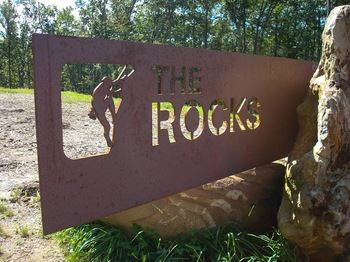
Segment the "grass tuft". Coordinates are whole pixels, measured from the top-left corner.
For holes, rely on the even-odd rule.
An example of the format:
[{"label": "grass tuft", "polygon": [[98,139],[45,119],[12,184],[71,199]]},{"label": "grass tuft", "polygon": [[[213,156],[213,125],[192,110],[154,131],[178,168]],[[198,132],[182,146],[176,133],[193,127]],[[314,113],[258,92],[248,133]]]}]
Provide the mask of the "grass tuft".
[{"label": "grass tuft", "polygon": [[126,234],[119,228],[101,223],[97,222],[72,228],[59,232],[55,236],[67,252],[67,260],[72,262],[77,261],[90,261],[94,262],[103,261],[271,261],[282,261],[286,262],[293,261],[298,261],[297,256],[297,250],[282,237],[280,233],[276,231],[268,235],[256,235],[235,230],[229,226],[214,229],[198,231],[192,231],[169,240],[163,239],[153,231],[146,231],[135,225],[132,234]]},{"label": "grass tuft", "polygon": [[3,217],[1,218],[11,217],[15,214],[13,212],[1,199],[0,204],[0,218]]},{"label": "grass tuft", "polygon": [[23,238],[25,238],[29,237],[29,227],[26,225],[20,225],[16,231],[16,233],[21,234],[19,235]]},{"label": "grass tuft", "polygon": [[0,226],[0,237],[5,238],[9,235],[5,232],[5,231],[1,225]]},{"label": "grass tuft", "polygon": [[19,187],[17,187],[13,189],[10,194],[10,201],[13,203],[18,202],[20,199],[22,193],[22,189]]},{"label": "grass tuft", "polygon": [[31,195],[31,201],[33,205],[34,203],[34,205],[39,203],[41,199],[40,193],[37,191],[32,197]]}]

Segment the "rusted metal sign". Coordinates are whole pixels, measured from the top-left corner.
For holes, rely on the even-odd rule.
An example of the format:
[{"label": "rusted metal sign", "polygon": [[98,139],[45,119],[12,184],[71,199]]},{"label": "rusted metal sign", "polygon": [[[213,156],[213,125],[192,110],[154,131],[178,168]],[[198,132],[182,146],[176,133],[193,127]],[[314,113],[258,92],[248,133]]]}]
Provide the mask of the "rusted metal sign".
[{"label": "rusted metal sign", "polygon": [[[75,38],[41,35],[34,35],[33,42],[35,73],[35,96],[39,169],[44,233],[49,233],[71,226],[83,223],[230,175],[284,157],[292,147],[297,130],[296,107],[302,100],[313,72],[313,63],[282,58],[255,56],[167,46],[83,38]],[[65,156],[63,147],[60,75],[64,64],[98,63],[131,65],[135,71],[121,74],[116,80],[106,76],[95,89],[92,98],[92,107],[89,116],[101,122],[101,130],[110,149],[108,154],[73,160]],[[112,97],[114,83],[122,89],[122,102],[116,113]],[[114,121],[114,132],[110,135],[110,124],[105,116],[107,110],[111,110]]]}]

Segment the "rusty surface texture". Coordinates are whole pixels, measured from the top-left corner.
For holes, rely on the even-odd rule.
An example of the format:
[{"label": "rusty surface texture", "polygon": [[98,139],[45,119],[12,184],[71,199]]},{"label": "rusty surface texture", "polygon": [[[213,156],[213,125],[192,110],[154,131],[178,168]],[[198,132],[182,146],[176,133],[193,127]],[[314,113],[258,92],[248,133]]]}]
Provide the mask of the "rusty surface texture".
[{"label": "rusty surface texture", "polygon": [[[314,67],[314,63],[287,59],[166,46],[96,39],[63,37],[44,35],[33,35],[35,77],[35,94],[38,155],[44,234],[83,223],[224,177],[284,157],[292,147],[297,131],[296,106],[303,100]],[[94,90],[91,112],[85,115],[101,123],[101,132],[111,150],[107,154],[72,160],[64,155],[63,144],[61,93],[61,69],[66,64],[92,64],[90,63],[131,65],[135,71],[113,80],[107,75]],[[116,113],[112,97],[114,83],[119,83],[118,87],[122,89],[122,102]],[[107,110],[112,111],[113,123],[109,123],[104,116]],[[114,125],[113,135],[109,129],[109,125]]]}]

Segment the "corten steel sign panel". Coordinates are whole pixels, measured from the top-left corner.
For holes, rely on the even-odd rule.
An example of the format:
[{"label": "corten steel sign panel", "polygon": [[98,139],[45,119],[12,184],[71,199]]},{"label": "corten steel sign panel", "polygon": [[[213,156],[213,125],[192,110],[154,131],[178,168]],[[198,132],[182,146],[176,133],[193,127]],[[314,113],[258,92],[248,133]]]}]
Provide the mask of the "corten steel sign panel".
[{"label": "corten steel sign panel", "polygon": [[[257,56],[157,45],[95,39],[34,35],[33,42],[35,73],[35,96],[39,169],[44,233],[49,233],[71,226],[83,223],[224,177],[284,157],[291,148],[297,132],[296,108],[302,101],[313,72],[313,63],[282,58]],[[93,63],[119,64],[131,65],[135,70],[131,76],[126,76],[122,85],[122,103],[115,116],[115,130],[111,137],[105,137],[111,149],[108,154],[73,160],[64,155],[63,143],[60,75],[64,64],[89,64]],[[97,104],[97,90],[112,84],[106,80],[96,90],[91,115],[100,117],[107,110]]]}]

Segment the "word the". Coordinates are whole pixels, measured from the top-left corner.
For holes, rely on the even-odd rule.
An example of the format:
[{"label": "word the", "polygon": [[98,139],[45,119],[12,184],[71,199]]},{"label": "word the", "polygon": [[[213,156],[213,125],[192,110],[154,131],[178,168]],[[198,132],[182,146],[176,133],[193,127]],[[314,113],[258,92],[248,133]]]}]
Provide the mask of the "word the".
[{"label": "word the", "polygon": [[[175,92],[178,88],[180,92],[179,93],[183,95],[186,94],[201,94],[201,78],[198,74],[202,71],[200,67],[190,67],[182,66],[180,70],[177,72],[175,67],[173,66],[157,65],[153,65],[151,69],[156,74],[157,82],[157,94],[160,95],[164,94],[165,91],[168,91],[171,95],[175,95]],[[170,79],[169,84],[167,90],[165,90],[165,79]]]}]

